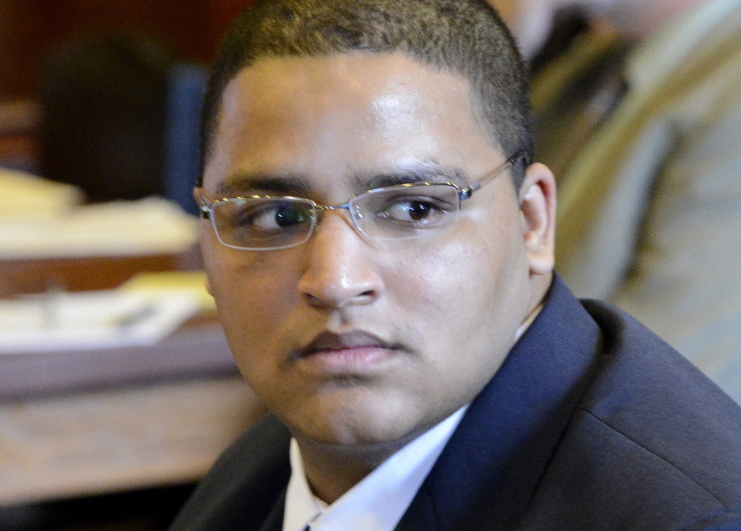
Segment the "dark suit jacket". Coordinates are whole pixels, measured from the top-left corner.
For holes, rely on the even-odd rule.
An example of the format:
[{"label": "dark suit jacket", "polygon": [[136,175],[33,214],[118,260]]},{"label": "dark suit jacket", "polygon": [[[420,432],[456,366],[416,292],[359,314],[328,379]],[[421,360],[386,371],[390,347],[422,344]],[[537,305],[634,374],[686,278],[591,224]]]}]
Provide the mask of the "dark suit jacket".
[{"label": "dark suit jacket", "polygon": [[[557,278],[542,312],[513,349],[504,364],[472,404],[397,528],[401,530],[694,530],[741,530],[741,409],[689,363],[639,323],[613,307],[595,301],[579,302]],[[290,475],[288,458],[289,432],[275,417],[267,417],[236,442],[222,457],[201,484],[173,526],[172,530],[280,530],[286,485]]]}]

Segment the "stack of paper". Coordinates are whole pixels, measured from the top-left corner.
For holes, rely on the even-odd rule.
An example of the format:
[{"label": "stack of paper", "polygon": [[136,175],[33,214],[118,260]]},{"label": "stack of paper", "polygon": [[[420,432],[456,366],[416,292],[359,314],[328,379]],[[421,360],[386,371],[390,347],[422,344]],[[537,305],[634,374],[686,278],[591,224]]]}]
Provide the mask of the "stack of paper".
[{"label": "stack of paper", "polygon": [[54,218],[69,211],[82,203],[84,196],[80,189],[71,185],[59,183],[45,179],[23,172],[0,168],[0,189],[2,193],[3,206],[0,210],[0,225],[10,220],[47,219]]},{"label": "stack of paper", "polygon": [[23,296],[15,299],[0,300],[0,353],[53,352],[155,344],[166,337],[196,313],[215,310],[214,300],[205,289],[205,275],[204,271],[143,273],[138,275],[117,289],[103,291],[70,293],[53,290],[43,294]]},{"label": "stack of paper", "polygon": [[120,201],[76,207],[53,216],[25,218],[0,218],[0,259],[10,260],[104,256],[121,256],[182,253],[194,245],[197,239],[198,222],[196,218],[185,213],[179,206],[160,198],[153,197],[137,201]]},{"label": "stack of paper", "polygon": [[51,293],[10,300],[0,300],[0,353],[53,352],[154,344],[168,335],[200,309],[200,304],[197,298],[188,293],[162,293],[158,294],[134,291],[110,290],[101,292]]}]

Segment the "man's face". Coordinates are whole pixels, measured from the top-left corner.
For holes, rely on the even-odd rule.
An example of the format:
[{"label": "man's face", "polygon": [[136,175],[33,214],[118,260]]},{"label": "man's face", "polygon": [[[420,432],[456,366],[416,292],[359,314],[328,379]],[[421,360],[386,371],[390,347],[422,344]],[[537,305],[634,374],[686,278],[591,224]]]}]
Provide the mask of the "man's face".
[{"label": "man's face", "polygon": [[[373,240],[356,232],[345,210],[325,212],[312,239],[298,247],[274,251],[233,250],[220,244],[205,220],[202,243],[210,284],[229,343],[242,374],[272,412],[284,421],[299,440],[345,445],[365,445],[401,442],[422,432],[472,400],[494,374],[515,341],[516,330],[537,303],[534,263],[549,263],[552,249],[533,251],[533,227],[544,220],[533,214],[532,197],[518,198],[507,172],[477,192],[463,207],[459,221],[453,227],[412,240]],[[326,57],[264,59],[242,71],[226,88],[213,152],[205,169],[204,190],[218,197],[275,193],[306,197],[327,205],[337,205],[389,178],[423,173],[433,180],[450,180],[450,174],[461,175],[460,186],[479,179],[511,156],[492,146],[469,109],[469,87],[461,77],[437,71],[399,54],[355,54]],[[524,186],[542,197],[543,184],[529,185]],[[548,264],[537,273],[549,274]],[[520,202],[532,205],[521,211]]]}]

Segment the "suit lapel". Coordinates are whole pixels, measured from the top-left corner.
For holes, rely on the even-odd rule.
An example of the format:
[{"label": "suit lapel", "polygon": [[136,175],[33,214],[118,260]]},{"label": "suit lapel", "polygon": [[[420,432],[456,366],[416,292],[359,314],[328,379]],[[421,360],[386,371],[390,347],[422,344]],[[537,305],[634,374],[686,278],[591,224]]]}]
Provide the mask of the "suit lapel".
[{"label": "suit lapel", "polygon": [[420,489],[394,531],[435,531],[439,529],[439,523],[435,513],[435,508],[428,487],[424,483]]},{"label": "suit lapel", "polygon": [[260,531],[282,531],[285,508],[286,491],[285,490],[277,500],[262,527],[260,527]]}]

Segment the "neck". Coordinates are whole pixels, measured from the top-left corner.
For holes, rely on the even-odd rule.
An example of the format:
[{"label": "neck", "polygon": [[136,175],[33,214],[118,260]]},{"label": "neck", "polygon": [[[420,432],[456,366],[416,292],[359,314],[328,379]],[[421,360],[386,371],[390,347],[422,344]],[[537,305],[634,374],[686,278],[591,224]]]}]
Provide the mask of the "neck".
[{"label": "neck", "polygon": [[518,328],[516,332],[515,340],[519,340],[523,333],[529,328],[541,311],[546,298],[554,278],[552,271],[546,274],[538,275],[533,276],[530,281],[532,285],[531,295],[528,301],[528,313],[524,318],[521,324]]},{"label": "neck", "polygon": [[314,495],[330,505],[353,487],[412,439],[381,444],[375,445],[354,446],[319,443],[295,435],[299,447],[306,477]]}]

